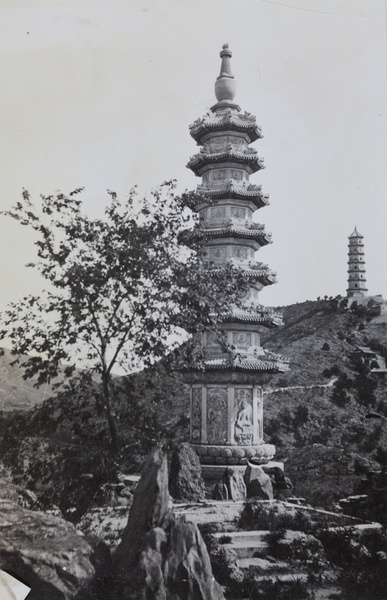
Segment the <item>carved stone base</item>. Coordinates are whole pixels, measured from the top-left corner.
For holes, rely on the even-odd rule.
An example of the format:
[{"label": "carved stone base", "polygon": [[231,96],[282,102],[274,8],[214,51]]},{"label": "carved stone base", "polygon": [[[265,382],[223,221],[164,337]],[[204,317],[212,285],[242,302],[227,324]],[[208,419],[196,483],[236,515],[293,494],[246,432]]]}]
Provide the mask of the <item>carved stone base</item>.
[{"label": "carved stone base", "polygon": [[275,446],[271,444],[264,443],[256,446],[229,446],[207,445],[191,444],[198,456],[202,465],[223,465],[225,467],[233,465],[247,465],[248,461],[253,459],[255,464],[265,464],[272,460],[275,454]]},{"label": "carved stone base", "polygon": [[[202,464],[202,477],[204,481],[206,490],[209,496],[211,494],[215,485],[220,482],[224,481],[224,476],[228,466],[224,464],[220,465],[212,465]],[[278,462],[270,461],[265,466],[265,468],[274,468],[272,467],[280,468],[283,472],[284,468],[284,464],[282,462]],[[233,467],[233,471],[239,471],[243,476],[246,470],[246,465],[237,465]]]},{"label": "carved stone base", "polygon": [[[224,481],[224,476],[228,465],[202,465],[202,477],[207,491],[210,495],[214,487],[218,482]],[[246,465],[238,465],[232,468],[235,470],[241,471],[242,475],[243,475],[246,469]]]}]

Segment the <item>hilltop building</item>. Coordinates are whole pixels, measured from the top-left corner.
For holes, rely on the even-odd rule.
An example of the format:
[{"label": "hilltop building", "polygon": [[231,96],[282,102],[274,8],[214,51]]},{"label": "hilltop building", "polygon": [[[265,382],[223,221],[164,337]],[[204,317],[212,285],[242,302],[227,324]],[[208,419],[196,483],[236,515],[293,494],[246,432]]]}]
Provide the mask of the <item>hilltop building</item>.
[{"label": "hilltop building", "polygon": [[364,248],[363,237],[357,230],[356,225],[353,233],[349,236],[348,265],[348,279],[347,298],[361,298],[367,296],[365,263],[364,256]]},{"label": "hilltop building", "polygon": [[348,253],[348,278],[347,299],[348,307],[353,309],[355,307],[364,307],[367,311],[367,315],[374,317],[387,315],[387,303],[381,295],[368,295],[368,290],[366,286],[366,270],[365,265],[363,236],[357,230],[356,225],[353,233],[349,236]]},{"label": "hilltop building", "polygon": [[215,482],[224,471],[226,465],[246,465],[248,458],[263,464],[271,460],[275,453],[275,446],[263,442],[263,376],[284,371],[289,367],[284,359],[261,348],[259,331],[262,326],[275,327],[282,324],[282,315],[259,305],[259,294],[263,288],[276,282],[276,274],[265,264],[255,261],[255,253],[271,242],[271,235],[265,231],[264,225],[253,222],[253,212],[269,204],[267,195],[262,192],[261,186],[250,184],[249,177],[264,167],[263,160],[250,145],[263,136],[254,116],[240,108],[235,102],[236,82],[231,70],[231,52],[227,43],[222,48],[220,74],[215,83],[216,102],[204,117],[197,119],[190,127],[190,134],[200,148],[200,152],[191,157],[187,165],[202,180],[197,189],[201,197],[196,206],[200,219],[200,226],[205,232],[205,251],[211,269],[221,269],[230,264],[243,268],[249,280],[249,288],[242,300],[242,307],[235,307],[230,317],[221,324],[229,345],[235,348],[236,355],[231,359],[224,351],[215,332],[204,331],[201,335],[201,343],[206,355],[204,371],[190,371],[187,377],[191,390],[191,443],[200,459],[205,480]]}]

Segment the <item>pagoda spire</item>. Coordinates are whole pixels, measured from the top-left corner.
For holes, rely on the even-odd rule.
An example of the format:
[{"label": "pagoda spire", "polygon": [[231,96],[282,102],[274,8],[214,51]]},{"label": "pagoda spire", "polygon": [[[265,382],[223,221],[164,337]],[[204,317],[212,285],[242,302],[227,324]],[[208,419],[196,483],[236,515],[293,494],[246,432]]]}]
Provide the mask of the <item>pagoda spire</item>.
[{"label": "pagoda spire", "polygon": [[221,63],[220,73],[215,82],[215,94],[218,101],[218,105],[232,105],[236,94],[236,81],[231,69],[231,61],[232,53],[227,43],[224,44],[220,53]]}]

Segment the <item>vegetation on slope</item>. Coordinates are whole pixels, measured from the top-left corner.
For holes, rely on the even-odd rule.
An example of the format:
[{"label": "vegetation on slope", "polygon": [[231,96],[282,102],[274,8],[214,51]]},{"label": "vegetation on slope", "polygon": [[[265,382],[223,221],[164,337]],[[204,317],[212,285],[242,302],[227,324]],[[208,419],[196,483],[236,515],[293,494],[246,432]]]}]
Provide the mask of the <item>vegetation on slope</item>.
[{"label": "vegetation on slope", "polygon": [[[325,300],[284,307],[285,326],[276,330],[262,331],[262,346],[290,358],[290,372],[270,377],[265,388],[264,425],[265,440],[277,444],[277,460],[284,461],[287,476],[293,481],[295,494],[318,506],[331,507],[340,499],[353,493],[370,472],[381,469],[387,463],[386,418],[386,381],[378,380],[350,357],[357,345],[379,347],[387,345],[386,324],[375,319],[370,321],[339,308],[335,302]],[[187,438],[189,429],[188,392],[179,375],[170,375],[161,364],[156,368],[125,378],[125,387],[115,398],[117,421],[122,439],[122,449],[117,457],[112,453],[103,418],[93,397],[93,390],[69,390],[32,410],[4,416],[0,450],[4,461],[12,470],[18,481],[33,489],[48,503],[57,504],[75,519],[82,515],[99,484],[106,480],[114,481],[117,471],[134,472],[140,469],[143,458],[154,444],[162,442],[167,448]]]}]

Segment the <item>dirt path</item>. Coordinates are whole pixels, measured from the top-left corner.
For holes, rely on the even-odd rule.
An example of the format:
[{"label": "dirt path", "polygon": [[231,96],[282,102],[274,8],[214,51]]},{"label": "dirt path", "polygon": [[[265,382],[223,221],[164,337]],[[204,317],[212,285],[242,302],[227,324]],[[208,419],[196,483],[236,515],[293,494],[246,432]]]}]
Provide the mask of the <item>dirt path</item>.
[{"label": "dirt path", "polygon": [[326,384],[317,384],[309,385],[301,386],[303,385],[285,387],[281,387],[269,389],[264,390],[263,393],[264,395],[274,393],[290,390],[294,390],[299,389],[301,390],[317,388],[331,388],[337,380],[337,378],[333,378]]}]

